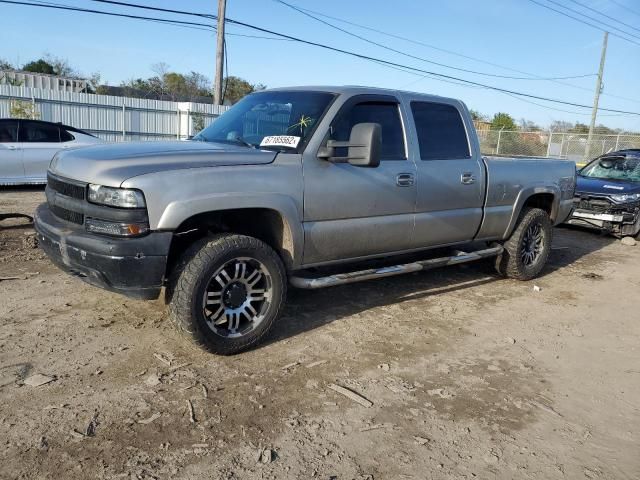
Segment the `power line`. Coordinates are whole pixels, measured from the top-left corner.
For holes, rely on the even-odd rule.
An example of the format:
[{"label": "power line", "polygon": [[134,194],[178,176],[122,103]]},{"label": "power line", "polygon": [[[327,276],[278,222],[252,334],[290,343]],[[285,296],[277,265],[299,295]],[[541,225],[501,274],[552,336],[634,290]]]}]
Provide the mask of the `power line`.
[{"label": "power line", "polygon": [[[292,6],[292,7],[321,16],[363,28],[393,37],[446,52],[452,54],[484,63],[535,77],[539,79],[544,79],[544,77],[534,74],[513,69],[489,62],[479,60],[469,56],[464,55],[414,40],[367,27],[316,12],[306,9]],[[174,13],[217,19],[215,15],[206,14],[197,12],[162,8],[115,0],[89,0],[97,2],[150,10]],[[562,77],[557,77],[557,79],[546,79],[555,83],[590,92],[592,91],[588,88],[559,81]],[[640,100],[607,93],[603,95],[613,98],[640,103]],[[577,78],[580,76],[564,77],[565,78]]]},{"label": "power line", "polygon": [[600,23],[609,29],[616,30],[624,34],[629,36],[640,40],[640,36],[635,35],[637,34],[627,32],[615,26],[609,24],[597,18],[592,17],[586,14],[557,2],[554,0],[547,0],[548,2],[561,7],[571,12],[582,16],[589,19],[589,20],[594,21]]},{"label": "power line", "polygon": [[175,25],[176,26],[195,26],[213,28],[213,26],[209,24],[166,19],[154,17],[149,17],[120,13],[108,12],[97,10],[66,6],[55,4],[32,3],[12,0],[0,0],[0,3],[12,4],[26,6],[31,6],[56,9],[63,10],[83,12],[117,17],[121,17],[139,20],[151,21]]},{"label": "power line", "polygon": [[[601,31],[608,31],[599,26],[593,24],[562,11],[554,8],[548,5],[541,3],[536,0],[528,0],[537,5],[555,12],[572,19],[597,29]],[[635,45],[640,46],[640,43],[612,32],[610,32],[611,35],[616,37],[627,41]]]},{"label": "power line", "polygon": [[293,41],[293,40],[282,38],[269,37],[265,36],[253,35],[242,34],[229,32],[225,32],[225,35],[229,35],[234,36],[246,38],[257,39],[273,40],[280,41]]},{"label": "power line", "polygon": [[[566,82],[560,81],[560,79],[580,78],[582,77],[595,76],[595,74],[590,75],[568,76],[564,77],[546,78],[536,74],[516,69],[453,51],[407,37],[384,31],[323,13],[318,11],[296,6],[297,9],[339,22],[383,35],[442,52],[499,68],[530,76],[542,80],[547,80],[560,85],[585,91],[592,92],[590,88],[585,87]],[[640,100],[604,92],[603,91],[602,95],[623,100],[640,103]],[[427,76],[422,76],[422,78],[427,78]]]},{"label": "power line", "polygon": [[[261,27],[236,20],[227,17],[226,21],[232,24],[252,29],[267,34],[289,39],[304,44],[313,46],[364,60],[375,62],[386,66],[403,68],[408,70],[438,77],[444,79],[459,81],[469,85],[473,85],[500,92],[508,93],[528,98],[577,107],[582,108],[591,108],[591,106],[532,94],[498,87],[449,75],[431,71],[398,63],[343,49],[285,34]],[[9,0],[0,0],[0,3],[22,4],[47,8],[54,8],[49,6],[45,5]],[[601,108],[600,110],[623,114],[636,115],[640,116],[640,112],[635,112],[606,108]],[[98,11],[97,13],[106,13]]]},{"label": "power line", "polygon": [[632,9],[623,4],[622,4],[615,0],[609,0],[613,3],[619,7],[620,7],[636,15],[640,16],[640,12]]},{"label": "power line", "polygon": [[453,66],[419,57],[388,46],[349,31],[319,18],[296,6],[281,0],[273,0],[301,14],[313,19],[323,24],[353,37],[374,45],[410,58],[446,68],[469,73],[497,78],[520,80],[555,80],[575,78],[581,78],[595,76],[595,74],[591,74],[563,77],[555,77],[547,78],[541,77],[537,78],[525,77],[520,77],[483,72]]},{"label": "power line", "polygon": [[576,0],[570,0],[574,3],[585,9],[595,12],[597,14],[612,20],[633,30],[640,32],[640,29],[637,28],[611,16],[595,9]]},{"label": "power line", "polygon": [[[174,26],[196,30],[205,31],[211,31],[211,28],[207,27],[202,27],[189,25],[175,24],[170,20],[161,19],[157,19],[150,17],[139,18],[142,20],[160,24],[170,24]],[[39,4],[56,6],[61,7],[71,7],[70,5],[66,5],[58,3],[44,1],[42,0],[32,0]]]},{"label": "power line", "polygon": [[[331,46],[281,33],[239,21],[227,18],[227,21],[242,26],[263,32],[284,37],[306,44],[333,51],[358,58],[383,64],[402,68],[451,80],[457,80],[470,85],[474,85],[501,92],[509,93],[520,96],[540,100],[583,108],[591,108],[591,106],[525,93],[488,85],[454,76],[430,71],[385,60]],[[605,108],[600,108],[600,110],[632,115],[640,115],[640,112],[634,112]]]},{"label": "power line", "polygon": [[[377,29],[340,18],[332,16],[313,10],[300,7],[296,8],[326,18],[383,35],[432,49],[452,55],[506,70],[530,76],[539,79],[544,79],[544,77],[531,73],[519,70],[475,57],[463,54],[410,38]],[[580,78],[586,75],[579,75],[577,76],[555,77],[561,79]]]},{"label": "power line", "polygon": [[89,0],[95,2],[137,8],[141,8],[156,11],[168,13],[197,16],[205,18],[210,18],[217,21],[217,16],[203,13],[194,12],[190,12],[178,10],[156,7],[112,0]]},{"label": "power line", "polygon": [[[478,86],[472,86],[461,82],[443,79],[441,79],[436,76],[430,74],[424,75],[398,67],[390,67],[402,72],[420,76],[419,80],[426,78],[430,78],[439,81],[469,88],[485,88]],[[584,113],[569,111],[547,106],[534,102],[522,99],[513,94],[506,94],[515,99],[544,108],[573,114],[584,115],[589,115]],[[227,32],[226,35],[234,35],[243,37],[273,40],[294,41],[284,38],[279,38],[251,35],[236,34]],[[64,5],[51,2],[39,1],[41,4],[65,7]],[[228,53],[225,57],[225,71],[228,71]],[[226,95],[226,82],[223,94],[223,99]],[[120,4],[123,2],[109,2],[105,1],[102,3],[115,3]],[[167,9],[159,9],[163,11]],[[225,46],[225,50],[229,49]]]}]

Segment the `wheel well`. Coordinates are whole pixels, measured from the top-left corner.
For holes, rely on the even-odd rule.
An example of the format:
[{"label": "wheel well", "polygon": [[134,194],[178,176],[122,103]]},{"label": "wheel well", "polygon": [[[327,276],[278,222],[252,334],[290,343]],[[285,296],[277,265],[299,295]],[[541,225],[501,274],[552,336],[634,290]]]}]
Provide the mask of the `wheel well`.
[{"label": "wheel well", "polygon": [[531,196],[524,202],[523,208],[538,208],[543,210],[549,214],[553,218],[554,195],[551,193],[539,193]]},{"label": "wheel well", "polygon": [[232,232],[257,238],[270,246],[279,254],[285,265],[288,269],[293,264],[294,252],[293,238],[289,224],[278,211],[264,208],[253,208],[249,209],[236,209],[201,213],[188,218],[175,230],[169,253],[167,268],[167,278],[181,254],[194,242],[212,233]]}]

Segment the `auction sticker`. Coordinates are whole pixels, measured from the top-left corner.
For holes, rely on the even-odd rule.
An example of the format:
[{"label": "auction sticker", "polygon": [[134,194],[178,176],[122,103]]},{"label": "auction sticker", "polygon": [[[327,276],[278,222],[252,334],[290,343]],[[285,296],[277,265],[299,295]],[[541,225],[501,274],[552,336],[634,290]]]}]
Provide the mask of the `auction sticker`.
[{"label": "auction sticker", "polygon": [[294,136],[286,136],[265,136],[260,144],[261,147],[268,146],[285,147],[296,148],[300,140],[300,137]]}]

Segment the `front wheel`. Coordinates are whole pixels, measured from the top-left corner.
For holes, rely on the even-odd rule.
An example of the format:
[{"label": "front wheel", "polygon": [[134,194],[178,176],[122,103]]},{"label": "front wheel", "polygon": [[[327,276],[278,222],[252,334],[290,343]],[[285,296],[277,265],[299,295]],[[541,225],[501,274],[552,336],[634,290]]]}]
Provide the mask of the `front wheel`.
[{"label": "front wheel", "polygon": [[267,333],[280,315],[286,297],[286,275],[282,262],[274,250],[257,238],[232,234],[221,234],[198,241],[184,254],[171,279],[168,291],[170,317],[177,327],[196,343],[217,354],[226,355],[234,354],[255,346]]},{"label": "front wheel", "polygon": [[520,280],[528,280],[537,276],[546,264],[551,250],[552,234],[552,224],[548,214],[543,210],[536,208],[526,208],[522,213],[518,223],[510,238],[504,244],[504,251],[496,259],[496,269],[501,275]]}]

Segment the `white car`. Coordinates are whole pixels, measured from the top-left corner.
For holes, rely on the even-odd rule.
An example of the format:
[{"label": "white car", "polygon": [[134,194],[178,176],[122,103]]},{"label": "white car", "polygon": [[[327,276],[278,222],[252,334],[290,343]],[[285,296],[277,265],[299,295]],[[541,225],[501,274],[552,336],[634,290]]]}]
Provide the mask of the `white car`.
[{"label": "white car", "polygon": [[0,119],[0,185],[46,184],[47,180],[46,172],[53,157],[60,150],[102,143],[101,139],[79,129],[61,124],[34,120],[10,119]]}]

